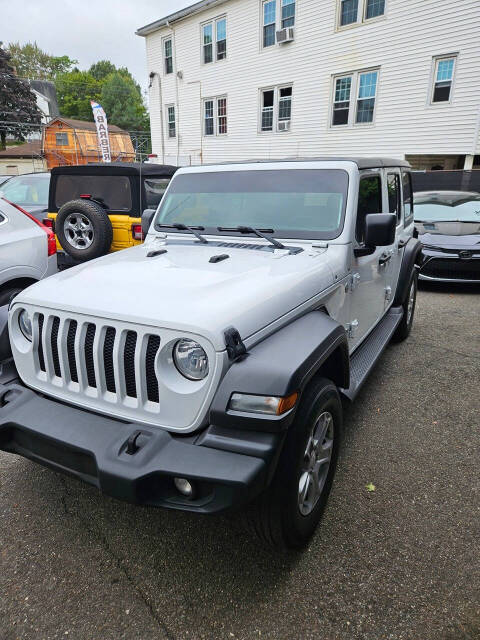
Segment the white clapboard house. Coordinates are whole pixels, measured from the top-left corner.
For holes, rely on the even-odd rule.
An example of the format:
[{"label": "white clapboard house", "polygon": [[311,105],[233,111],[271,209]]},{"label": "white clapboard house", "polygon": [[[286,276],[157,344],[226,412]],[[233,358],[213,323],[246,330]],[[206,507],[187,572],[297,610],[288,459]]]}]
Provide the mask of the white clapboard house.
[{"label": "white clapboard house", "polygon": [[409,159],[414,167],[450,169],[480,167],[480,0],[204,0],[137,30],[146,39],[152,142],[159,161],[183,165],[242,159],[300,157],[331,155],[386,155]]}]

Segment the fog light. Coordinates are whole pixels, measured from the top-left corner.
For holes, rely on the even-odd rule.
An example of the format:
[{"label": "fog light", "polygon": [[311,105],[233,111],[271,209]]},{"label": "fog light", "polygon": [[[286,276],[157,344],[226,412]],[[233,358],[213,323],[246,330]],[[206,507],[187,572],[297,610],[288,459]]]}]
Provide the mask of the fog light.
[{"label": "fog light", "polygon": [[183,495],[187,497],[193,497],[194,491],[193,485],[185,478],[174,477],[174,484],[177,490]]}]

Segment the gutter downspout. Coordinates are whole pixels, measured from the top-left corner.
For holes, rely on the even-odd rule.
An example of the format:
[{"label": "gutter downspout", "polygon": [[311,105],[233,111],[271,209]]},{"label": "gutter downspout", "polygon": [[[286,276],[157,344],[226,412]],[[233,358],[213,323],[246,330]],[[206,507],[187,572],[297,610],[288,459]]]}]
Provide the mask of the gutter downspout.
[{"label": "gutter downspout", "polygon": [[171,29],[172,36],[173,54],[174,59],[175,81],[176,103],[176,132],[177,136],[176,166],[180,165],[179,164],[180,138],[180,109],[179,100],[178,79],[178,75],[176,45],[176,39],[175,30],[173,26],[166,19],[166,26]]},{"label": "gutter downspout", "polygon": [[199,127],[200,135],[200,164],[203,164],[203,133],[202,128],[203,124],[202,119],[202,87],[201,80],[197,80],[186,83],[190,85],[198,83],[199,87],[199,107],[200,129]]},{"label": "gutter downspout", "polygon": [[163,102],[162,93],[161,78],[160,73],[156,72],[151,72],[150,75],[151,82],[149,88],[151,88],[153,83],[153,77],[157,76],[158,84],[159,106],[160,115],[161,135],[161,150],[162,164],[165,164],[165,148],[164,133],[163,110]]}]

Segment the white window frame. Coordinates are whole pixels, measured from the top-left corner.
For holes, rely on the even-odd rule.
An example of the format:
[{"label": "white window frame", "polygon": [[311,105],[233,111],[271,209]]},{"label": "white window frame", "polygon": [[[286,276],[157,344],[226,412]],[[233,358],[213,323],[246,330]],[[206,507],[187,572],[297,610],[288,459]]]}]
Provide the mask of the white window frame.
[{"label": "white window frame", "polygon": [[[174,67],[173,44],[173,36],[170,35],[163,38],[162,41],[162,47],[163,69],[163,75],[172,75],[174,71]],[[169,40],[171,43],[171,52],[172,68],[172,72],[167,72],[167,58],[165,48],[166,44]]]},{"label": "white window frame", "polygon": [[[292,116],[293,108],[293,82],[285,83],[278,85],[263,87],[259,89],[259,102],[258,125],[258,133],[263,134],[272,134],[276,133],[285,134],[291,131]],[[290,125],[288,129],[284,130],[279,130],[279,124],[280,90],[285,88],[291,88],[292,92],[291,96],[290,119],[289,118]],[[268,91],[274,91],[273,111],[272,128],[271,130],[262,130],[263,98],[263,94]],[[282,120],[283,122],[287,120]]]},{"label": "white window frame", "polygon": [[347,29],[376,21],[385,19],[387,15],[388,0],[385,0],[384,12],[380,15],[369,18],[366,17],[367,12],[368,0],[358,0],[357,12],[357,16],[355,21],[345,25],[341,25],[342,4],[344,0],[337,0],[336,25],[337,30],[342,30]]},{"label": "white window frame", "polygon": [[[228,136],[228,101],[226,93],[218,96],[206,97],[202,99],[202,136],[206,138],[223,137]],[[213,102],[213,133],[209,134],[206,133],[205,119],[205,104],[208,102]],[[218,104],[220,100],[225,100],[225,106],[226,110],[225,114],[227,129],[227,131],[223,133],[219,132],[219,117]]]},{"label": "white window frame", "polygon": [[[330,105],[329,114],[329,129],[333,130],[357,127],[371,127],[375,125],[376,115],[379,93],[379,88],[381,76],[381,67],[371,68],[336,74],[332,76]],[[360,77],[363,74],[377,72],[375,99],[372,122],[356,122],[358,106],[358,97],[360,86]],[[340,125],[333,125],[333,118],[336,83],[337,79],[345,78],[351,77],[348,123]]]},{"label": "white window frame", "polygon": [[[165,105],[165,117],[167,132],[166,130],[167,139],[175,139],[177,136],[177,117],[176,108],[175,104],[171,103]],[[171,122],[169,116],[169,109],[174,108],[174,120],[173,122],[175,126],[175,135],[173,136],[170,135],[170,126]]]},{"label": "white window frame", "polygon": [[275,22],[269,24],[273,24],[275,33],[273,45],[264,46],[264,27],[269,25],[264,25],[264,5],[271,0],[260,0],[260,48],[262,51],[271,49],[279,44],[277,41],[276,36],[277,31],[289,28],[295,28],[297,20],[297,9],[299,0],[294,0],[295,5],[294,24],[289,27],[282,27],[282,0],[273,0],[275,3]]},{"label": "white window frame", "polygon": [[[448,105],[452,103],[452,98],[454,89],[458,59],[458,53],[452,53],[435,56],[432,59],[432,67],[430,83],[429,98],[429,105],[435,107],[443,105]],[[440,62],[446,60],[454,60],[452,75],[449,98],[448,101],[433,101],[438,68]]]},{"label": "white window frame", "polygon": [[[221,62],[227,59],[228,55],[228,22],[226,13],[201,23],[200,28],[200,42],[201,48],[200,53],[201,65],[208,65]],[[217,23],[223,20],[225,21],[225,37],[226,49],[225,56],[220,59],[217,58],[218,54],[217,45]],[[204,27],[211,25],[212,33],[212,60],[209,62],[205,62],[204,55],[204,44],[203,39]]]}]

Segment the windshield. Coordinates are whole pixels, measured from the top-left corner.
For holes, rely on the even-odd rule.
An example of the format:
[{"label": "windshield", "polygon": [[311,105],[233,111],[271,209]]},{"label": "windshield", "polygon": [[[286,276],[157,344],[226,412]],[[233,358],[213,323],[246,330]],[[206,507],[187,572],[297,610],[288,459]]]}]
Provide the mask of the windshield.
[{"label": "windshield", "polygon": [[448,201],[438,202],[426,201],[424,202],[415,200],[415,220],[419,222],[449,221],[480,222],[480,195],[473,198],[452,198]]},{"label": "windshield", "polygon": [[42,206],[47,208],[50,177],[50,175],[27,175],[23,176],[17,176],[12,178],[2,185],[1,190],[6,199],[16,204],[30,206]]},{"label": "windshield", "polygon": [[207,233],[218,234],[217,227],[251,226],[260,229],[273,229],[278,237],[332,239],[339,235],[343,226],[348,184],[348,175],[344,170],[317,169],[311,170],[274,170],[230,171],[182,174],[175,176],[160,205],[154,224],[180,223],[196,227],[204,227]]}]

